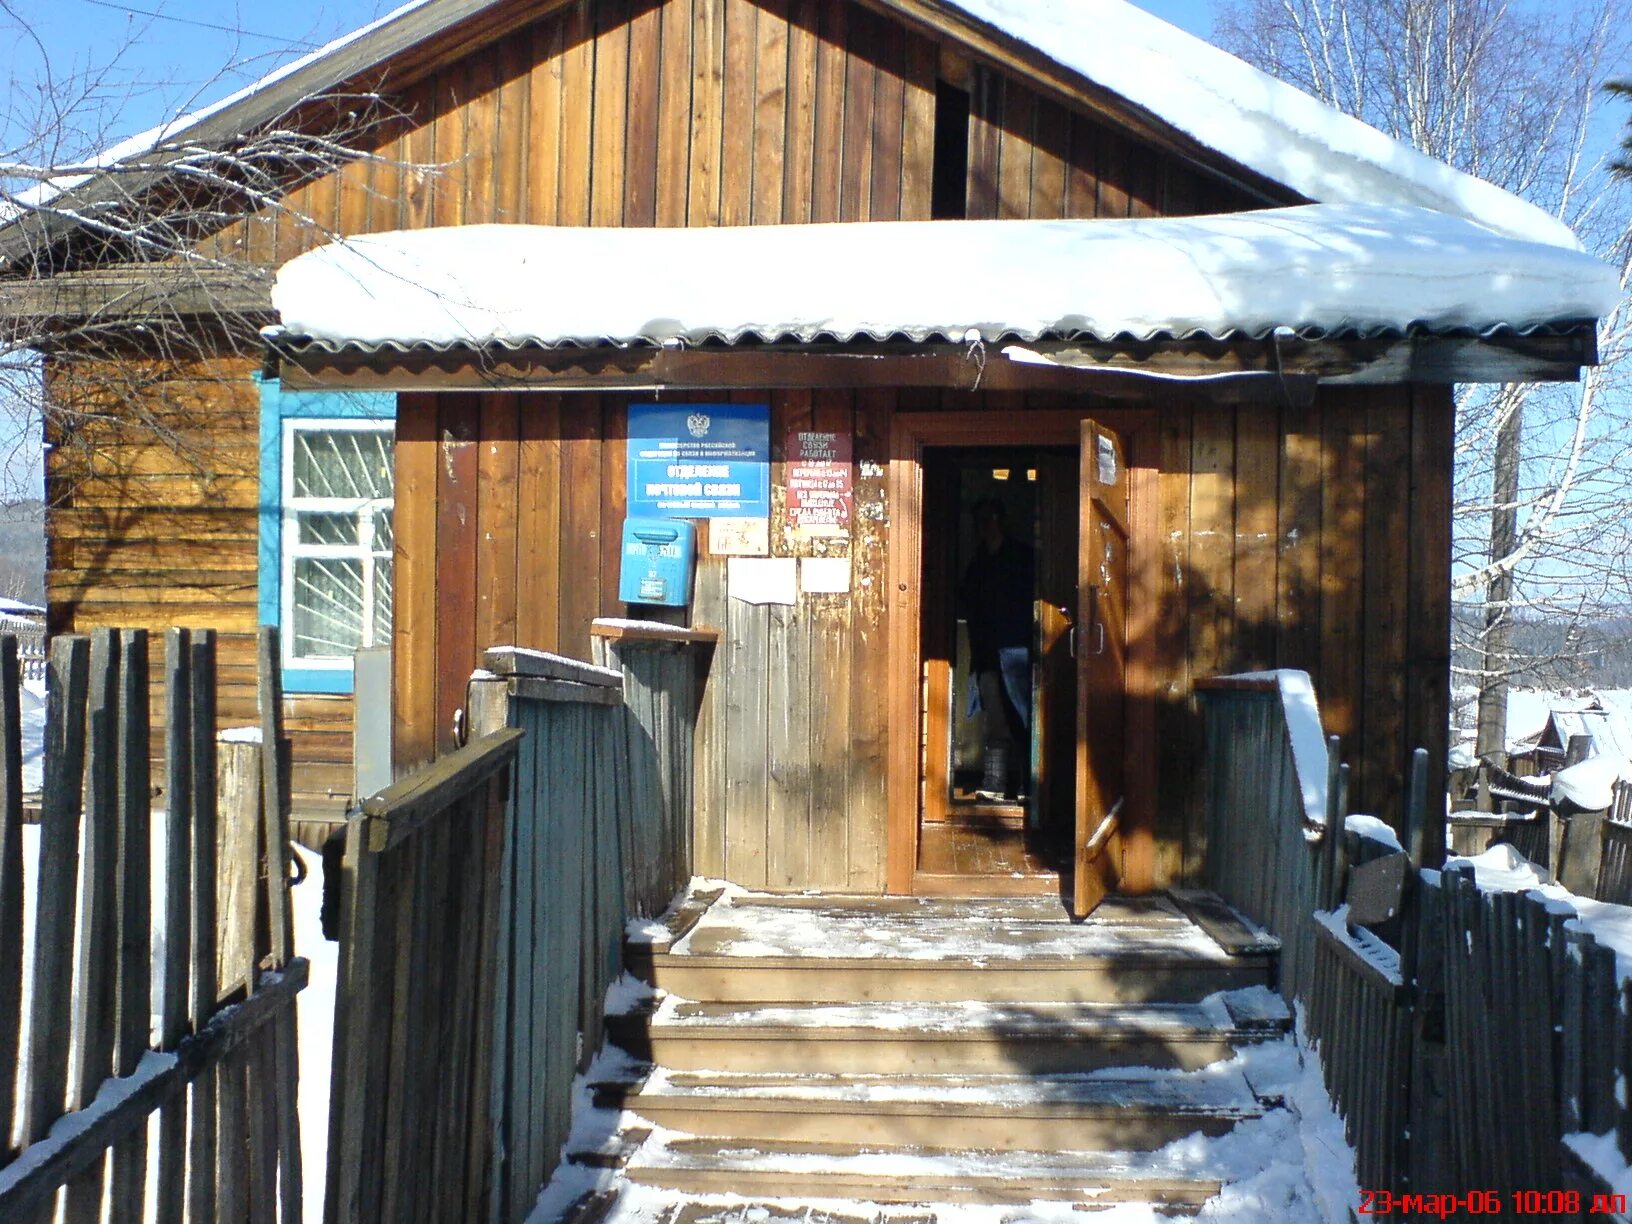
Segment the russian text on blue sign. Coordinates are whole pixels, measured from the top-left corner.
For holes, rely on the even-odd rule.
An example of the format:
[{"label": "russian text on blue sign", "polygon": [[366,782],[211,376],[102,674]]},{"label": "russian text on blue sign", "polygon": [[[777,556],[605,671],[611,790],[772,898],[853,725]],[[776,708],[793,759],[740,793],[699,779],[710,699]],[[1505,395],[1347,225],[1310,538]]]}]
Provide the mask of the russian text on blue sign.
[{"label": "russian text on blue sign", "polygon": [[627,452],[628,511],[631,516],[694,518],[769,516],[770,509],[769,404],[635,404],[629,406]]}]

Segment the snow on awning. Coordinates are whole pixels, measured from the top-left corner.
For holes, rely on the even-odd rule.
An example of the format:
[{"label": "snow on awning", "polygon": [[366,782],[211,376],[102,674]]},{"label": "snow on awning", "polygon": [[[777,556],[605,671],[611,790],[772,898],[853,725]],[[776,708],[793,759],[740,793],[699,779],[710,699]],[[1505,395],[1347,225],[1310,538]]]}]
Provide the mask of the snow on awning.
[{"label": "snow on awning", "polygon": [[1082,221],[947,221],[681,229],[591,229],[483,225],[355,237],[302,255],[280,269],[272,297],[282,323],[267,335],[282,351],[626,346],[758,342],[1085,340],[1260,337],[1287,327],[1302,335],[1477,334],[1582,324],[1610,310],[1620,295],[1614,271],[1587,255],[1555,246],[1504,238],[1468,221],[1418,208],[1359,205],[1314,205],[1210,217]]}]

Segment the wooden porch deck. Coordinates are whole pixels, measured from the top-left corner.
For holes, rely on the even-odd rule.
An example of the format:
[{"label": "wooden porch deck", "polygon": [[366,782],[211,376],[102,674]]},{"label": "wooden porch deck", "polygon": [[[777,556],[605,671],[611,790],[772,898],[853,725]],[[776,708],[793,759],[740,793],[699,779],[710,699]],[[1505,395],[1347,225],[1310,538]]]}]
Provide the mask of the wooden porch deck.
[{"label": "wooden porch deck", "polygon": [[[1191,1211],[1219,1190],[1220,1178],[1201,1163],[1175,1164],[1163,1146],[1192,1134],[1219,1135],[1278,1106],[1229,1063],[1241,1049],[1283,1037],[1290,1017],[1270,990],[1278,943],[1206,894],[1112,897],[1086,922],[1073,922],[1059,899],[776,895],[713,887],[695,890],[662,920],[630,936],[625,962],[658,990],[652,1001],[607,1021],[610,1037],[637,1059],[638,1074],[595,1089],[615,1129],[571,1159],[619,1171],[564,1219],[597,1220],[650,1219],[654,1194],[664,1197],[664,1221],[775,1219],[789,1200],[827,1200],[833,1221],[950,1218],[925,1205],[1050,1203],[1102,1207],[1129,1201]],[[712,1202],[719,1195],[737,1196],[729,1212]]]}]

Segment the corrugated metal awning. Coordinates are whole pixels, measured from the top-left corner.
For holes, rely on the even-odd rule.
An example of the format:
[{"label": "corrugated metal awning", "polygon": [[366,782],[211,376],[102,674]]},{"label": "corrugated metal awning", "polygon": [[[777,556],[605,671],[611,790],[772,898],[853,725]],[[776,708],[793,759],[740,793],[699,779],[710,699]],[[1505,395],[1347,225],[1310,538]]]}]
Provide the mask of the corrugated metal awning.
[{"label": "corrugated metal awning", "polygon": [[1582,253],[1505,238],[1464,220],[1415,208],[1315,205],[1213,217],[1102,221],[972,221],[659,230],[484,226],[355,237],[301,256],[282,269],[272,298],[282,321],[266,335],[285,355],[550,350],[558,348],[1080,342],[1289,338],[1496,337],[1577,333],[1615,305],[1620,291],[1612,269]]}]

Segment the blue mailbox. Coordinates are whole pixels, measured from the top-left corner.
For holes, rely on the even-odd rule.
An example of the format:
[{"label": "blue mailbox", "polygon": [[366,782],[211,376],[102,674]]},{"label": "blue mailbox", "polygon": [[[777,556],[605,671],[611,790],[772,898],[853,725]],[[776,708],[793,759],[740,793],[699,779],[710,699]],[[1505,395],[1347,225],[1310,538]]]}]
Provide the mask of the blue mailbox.
[{"label": "blue mailbox", "polygon": [[695,558],[695,526],[688,521],[650,517],[632,517],[625,520],[622,539],[619,599],[626,603],[674,606],[689,604]]}]

